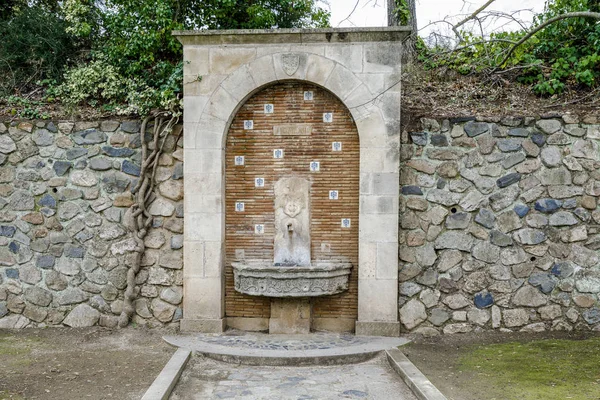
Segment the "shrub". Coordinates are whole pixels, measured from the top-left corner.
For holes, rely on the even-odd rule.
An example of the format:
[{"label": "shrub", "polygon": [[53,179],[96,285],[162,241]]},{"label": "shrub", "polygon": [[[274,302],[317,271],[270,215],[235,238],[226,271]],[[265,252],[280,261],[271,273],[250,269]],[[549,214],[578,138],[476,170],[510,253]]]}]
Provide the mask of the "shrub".
[{"label": "shrub", "polygon": [[65,31],[66,23],[58,14],[49,12],[38,6],[24,8],[0,21],[0,73],[0,94],[8,95],[14,92],[28,90],[37,80],[50,79],[60,79],[66,66],[71,60],[76,51],[73,41],[73,37]]}]

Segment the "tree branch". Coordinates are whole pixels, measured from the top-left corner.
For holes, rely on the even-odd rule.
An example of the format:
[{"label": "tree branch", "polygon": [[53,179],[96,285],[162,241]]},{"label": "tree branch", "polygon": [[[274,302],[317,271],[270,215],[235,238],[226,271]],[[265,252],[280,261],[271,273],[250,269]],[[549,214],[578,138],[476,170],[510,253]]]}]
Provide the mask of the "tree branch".
[{"label": "tree branch", "polygon": [[462,20],[458,23],[454,25],[453,25],[452,29],[457,37],[459,38],[459,43],[464,41],[463,37],[459,34],[458,28],[474,18],[481,12],[486,9],[489,5],[495,1],[496,0],[488,0],[487,2],[464,19]]},{"label": "tree branch", "polygon": [[344,22],[349,20],[356,10],[360,1],[361,0],[357,0],[352,10],[349,15],[338,23],[338,27],[339,26]]},{"label": "tree branch", "polygon": [[529,32],[514,45],[510,48],[508,52],[503,59],[491,72],[495,72],[499,68],[506,63],[516,48],[521,45],[538,32],[543,29],[547,26],[557,21],[569,18],[581,17],[585,17],[597,19],[600,19],[600,13],[594,12],[572,12],[560,15],[550,19],[541,24]]},{"label": "tree branch", "polygon": [[498,43],[503,43],[516,44],[517,42],[511,40],[505,39],[491,39],[487,40],[483,40],[475,42],[470,43],[467,45],[460,47],[441,52],[433,53],[434,56],[439,56],[456,52],[467,49],[473,46],[481,44],[493,43],[500,42]]}]

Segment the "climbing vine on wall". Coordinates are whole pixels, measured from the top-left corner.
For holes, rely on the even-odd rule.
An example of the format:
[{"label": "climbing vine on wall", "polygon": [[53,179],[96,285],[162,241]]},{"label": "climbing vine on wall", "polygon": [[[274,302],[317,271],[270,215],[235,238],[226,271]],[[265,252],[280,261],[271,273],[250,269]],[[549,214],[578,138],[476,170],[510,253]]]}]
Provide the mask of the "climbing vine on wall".
[{"label": "climbing vine on wall", "polygon": [[153,217],[149,211],[149,207],[156,198],[155,191],[157,169],[160,158],[164,151],[166,141],[169,135],[174,135],[176,143],[181,133],[181,126],[177,125],[181,115],[181,111],[175,109],[167,111],[154,111],[145,117],[141,125],[139,134],[141,145],[141,159],[140,178],[132,190],[134,198],[133,203],[125,215],[124,220],[125,224],[130,231],[133,239],[136,243],[134,260],[129,267],[127,275],[127,285],[124,295],[123,309],[119,319],[119,327],[126,327],[135,311],[134,303],[138,295],[138,288],[136,288],[136,277],[140,269],[141,263],[145,250],[144,239],[153,223]]}]

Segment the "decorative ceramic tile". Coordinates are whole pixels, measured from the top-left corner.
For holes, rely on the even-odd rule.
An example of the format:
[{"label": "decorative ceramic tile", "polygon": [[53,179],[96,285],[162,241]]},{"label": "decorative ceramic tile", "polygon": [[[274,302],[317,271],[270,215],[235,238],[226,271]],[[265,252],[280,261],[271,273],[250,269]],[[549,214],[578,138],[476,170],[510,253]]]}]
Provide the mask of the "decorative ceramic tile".
[{"label": "decorative ceramic tile", "polygon": [[323,122],[328,123],[334,122],[333,121],[333,113],[331,112],[325,112],[327,113],[323,113]]},{"label": "decorative ceramic tile", "polygon": [[254,228],[254,230],[255,234],[260,235],[262,235],[264,232],[264,225],[262,224],[256,224]]},{"label": "decorative ceramic tile", "polygon": [[327,253],[331,252],[331,245],[328,243],[321,243],[321,252]]},{"label": "decorative ceramic tile", "polygon": [[274,105],[272,104],[264,104],[264,113],[267,114],[272,114],[274,111]]},{"label": "decorative ceramic tile", "polygon": [[332,151],[336,151],[337,152],[342,151],[342,142],[332,142]]},{"label": "decorative ceramic tile", "polygon": [[265,183],[265,179],[262,177],[258,177],[256,178],[255,179],[255,187],[264,187]]},{"label": "decorative ceramic tile", "polygon": [[235,204],[235,208],[236,212],[244,212],[245,210],[245,203],[243,202],[236,202]]},{"label": "decorative ceramic tile", "polygon": [[278,159],[282,159],[284,156],[284,150],[282,149],[277,149],[273,150],[273,158]]},{"label": "decorative ceramic tile", "polygon": [[313,91],[304,91],[304,100],[307,101],[311,101],[315,98],[314,97]]},{"label": "decorative ceramic tile", "polygon": [[343,218],[342,220],[341,218],[341,227],[344,228],[350,228],[351,226],[351,219],[347,218]]},{"label": "decorative ceramic tile", "polygon": [[245,163],[245,156],[235,156],[234,161],[236,166],[243,166]]},{"label": "decorative ceramic tile", "polygon": [[235,258],[238,260],[244,260],[245,258],[245,250],[243,249],[235,249]]},{"label": "decorative ceramic tile", "polygon": [[332,200],[338,200],[339,198],[339,194],[337,190],[333,190],[329,191],[329,199]]},{"label": "decorative ceramic tile", "polygon": [[253,128],[253,120],[244,120],[244,130],[252,130]]},{"label": "decorative ceramic tile", "polygon": [[320,170],[320,162],[316,161],[314,161],[310,163],[310,171],[313,172],[319,172]]}]

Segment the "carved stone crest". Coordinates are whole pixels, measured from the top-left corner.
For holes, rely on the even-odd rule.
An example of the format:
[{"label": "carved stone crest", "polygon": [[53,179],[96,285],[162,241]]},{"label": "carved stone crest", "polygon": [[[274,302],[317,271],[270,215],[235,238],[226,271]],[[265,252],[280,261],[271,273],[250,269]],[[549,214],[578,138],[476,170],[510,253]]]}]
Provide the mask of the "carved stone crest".
[{"label": "carved stone crest", "polygon": [[289,76],[293,75],[297,70],[299,66],[300,61],[299,59],[299,55],[295,54],[283,54],[281,58],[283,71]]}]

